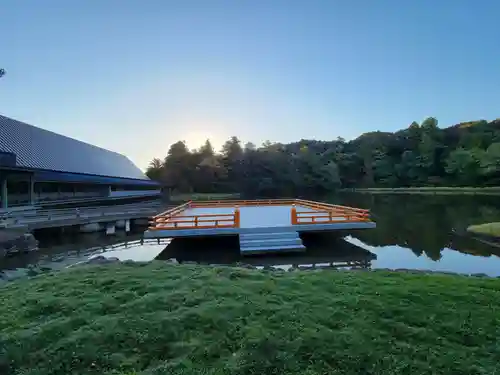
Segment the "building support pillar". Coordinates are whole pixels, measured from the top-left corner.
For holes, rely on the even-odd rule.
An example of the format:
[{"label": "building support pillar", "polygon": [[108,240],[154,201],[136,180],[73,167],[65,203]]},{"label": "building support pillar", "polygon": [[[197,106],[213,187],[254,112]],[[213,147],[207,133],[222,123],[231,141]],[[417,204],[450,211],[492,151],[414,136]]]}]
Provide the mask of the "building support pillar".
[{"label": "building support pillar", "polygon": [[36,201],[35,192],[34,185],[35,187],[35,180],[33,175],[30,176],[29,187],[29,195],[30,205],[34,205]]},{"label": "building support pillar", "polygon": [[6,209],[8,206],[8,197],[7,178],[5,177],[3,178],[2,178],[0,183],[1,183],[0,193],[2,197],[2,207],[0,208]]},{"label": "building support pillar", "polygon": [[106,235],[112,235],[116,234],[116,230],[115,223],[106,223]]}]

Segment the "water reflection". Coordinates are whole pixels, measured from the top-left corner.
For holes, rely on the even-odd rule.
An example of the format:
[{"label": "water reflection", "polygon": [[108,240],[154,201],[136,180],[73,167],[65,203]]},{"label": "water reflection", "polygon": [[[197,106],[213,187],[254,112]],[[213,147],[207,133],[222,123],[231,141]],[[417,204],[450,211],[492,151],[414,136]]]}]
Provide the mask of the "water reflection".
[{"label": "water reflection", "polygon": [[242,257],[239,250],[238,236],[195,238],[174,239],[170,245],[159,255],[158,259],[175,259],[179,262],[192,262],[208,264],[229,264],[244,263],[259,267],[274,266],[282,269],[297,268],[329,268],[366,269],[371,267],[371,261],[377,257],[369,251],[345,241],[335,233],[324,233],[306,234],[302,236],[304,244],[307,248],[307,252],[297,253],[258,255]]},{"label": "water reflection", "polygon": [[41,263],[71,263],[75,260],[85,259],[93,251],[100,248],[106,248],[114,244],[121,243],[128,241],[138,240],[142,238],[142,231],[128,234],[124,232],[117,232],[115,236],[107,236],[103,233],[63,233],[54,230],[50,231],[45,231],[42,235],[36,234],[39,241],[39,250],[34,252],[18,254],[0,259],[0,270],[7,270],[11,269],[24,268],[29,265]]},{"label": "water reflection", "polygon": [[162,253],[171,242],[171,239],[160,239],[154,240],[150,239],[148,240],[140,239],[142,240],[129,241],[108,246],[97,249],[92,249],[90,258],[102,255],[108,258],[117,258],[121,261],[125,261],[130,260],[136,262],[147,262],[158,258],[158,255]]},{"label": "water reflection", "polygon": [[199,238],[201,237],[154,240],[142,240],[142,233],[128,234],[117,232],[116,236],[106,236],[102,234],[66,235],[50,235],[45,238],[41,238],[40,251],[3,259],[0,263],[0,275],[4,279],[11,280],[40,270],[45,271],[61,269],[87,260],[100,255],[110,258],[117,258],[122,261],[174,260],[179,263],[192,262],[203,264],[216,264],[220,265],[245,264],[257,267],[277,267],[285,270],[292,268],[369,269],[376,256],[368,250],[345,241],[336,234],[328,233],[306,234],[302,236],[308,251],[302,253],[283,254],[242,257],[239,250],[238,236]]},{"label": "water reflection", "polygon": [[34,269],[41,270],[61,269],[69,266],[73,264],[87,260],[94,252],[106,251],[112,248],[112,246],[120,246],[131,241],[139,241],[142,237],[142,231],[140,230],[131,233],[117,232],[115,236],[107,236],[103,233],[87,233],[83,234],[69,231],[63,233],[59,230],[54,229],[37,233],[36,236],[39,241],[39,250],[28,253],[17,254],[9,257],[0,258],[0,280],[5,279],[9,280],[24,276]]},{"label": "water reflection", "polygon": [[413,268],[450,271],[464,273],[484,273],[494,276],[500,275],[500,248],[498,244],[481,241],[466,235],[465,230],[468,225],[500,220],[500,206],[496,197],[480,196],[435,196],[346,194],[333,199],[335,202],[369,208],[372,212],[377,224],[376,230],[362,231],[353,234],[354,241],[350,241],[379,255],[375,267],[402,268]]},{"label": "water reflection", "polygon": [[484,243],[463,234],[468,225],[492,221],[500,221],[500,204],[497,197],[477,196],[435,196],[344,194],[329,200],[333,202],[371,209],[377,224],[377,228],[346,233],[346,240],[339,238],[339,234],[326,233],[302,236],[307,249],[305,253],[241,257],[237,237],[176,239],[172,241],[141,241],[143,231],[127,234],[118,231],[114,237],[101,234],[49,233],[40,237],[40,251],[0,260],[0,273],[11,275],[37,264],[49,268],[60,268],[88,259],[90,255],[104,253],[108,257],[116,257],[122,260],[146,261],[155,258],[162,260],[174,258],[179,262],[194,262],[208,264],[227,264],[246,263],[259,267],[272,266],[287,269],[291,267],[306,268],[393,268],[421,269],[467,273],[483,273],[493,276],[500,276],[500,248],[498,244]]}]

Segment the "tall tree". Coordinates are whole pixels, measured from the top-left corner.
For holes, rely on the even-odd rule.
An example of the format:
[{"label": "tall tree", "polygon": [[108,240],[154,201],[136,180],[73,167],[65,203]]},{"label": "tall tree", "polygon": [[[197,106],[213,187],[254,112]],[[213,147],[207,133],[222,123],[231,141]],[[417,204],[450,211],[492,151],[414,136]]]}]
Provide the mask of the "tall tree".
[{"label": "tall tree", "polygon": [[214,156],[215,154],[214,149],[209,139],[207,139],[204,144],[204,145],[201,146],[198,152],[200,154],[203,159],[208,157],[209,158],[215,157]]},{"label": "tall tree", "polygon": [[481,154],[480,159],[480,173],[485,179],[489,185],[496,185],[500,184],[500,143],[492,143],[487,149],[486,151]]},{"label": "tall tree", "polygon": [[164,174],[164,183],[169,188],[181,191],[188,191],[192,190],[192,185],[191,180],[193,163],[192,156],[184,141],[179,141],[171,145],[164,162],[165,173]]},{"label": "tall tree", "polygon": [[456,182],[461,185],[470,185],[474,184],[478,181],[480,170],[480,162],[483,151],[479,149],[472,149],[468,150],[462,148],[454,150],[450,153],[446,161],[446,172],[454,177]]},{"label": "tall tree", "polygon": [[153,180],[157,181],[162,182],[163,172],[164,168],[163,167],[163,162],[158,158],[154,158],[150,163],[146,171],[146,175]]},{"label": "tall tree", "polygon": [[243,150],[241,146],[241,142],[236,136],[232,136],[229,140],[226,141],[222,147],[221,156],[222,164],[227,172],[227,177],[226,183],[228,187],[236,191],[242,189],[242,182],[241,180],[244,173],[242,169],[243,163]]}]

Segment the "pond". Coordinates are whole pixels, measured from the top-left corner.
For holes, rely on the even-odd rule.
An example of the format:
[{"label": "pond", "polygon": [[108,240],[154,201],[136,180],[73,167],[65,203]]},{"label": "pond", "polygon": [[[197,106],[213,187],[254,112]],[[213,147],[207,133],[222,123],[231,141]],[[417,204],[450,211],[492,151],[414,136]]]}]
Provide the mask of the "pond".
[{"label": "pond", "polygon": [[497,197],[488,196],[432,195],[378,195],[345,193],[327,200],[334,203],[370,209],[378,228],[347,233],[343,240],[332,234],[325,233],[320,236],[304,236],[304,242],[309,250],[305,253],[298,254],[249,257],[240,258],[237,238],[209,239],[198,239],[150,241],[141,241],[141,231],[129,234],[118,233],[114,236],[95,234],[56,235],[52,233],[40,236],[40,251],[0,260],[0,271],[5,279],[11,279],[27,274],[35,267],[46,269],[58,269],[86,260],[92,255],[100,253],[123,260],[150,260],[158,255],[157,259],[174,259],[180,262],[186,261],[213,264],[234,264],[239,262],[251,264],[259,267],[272,266],[286,269],[291,267],[366,268],[415,269],[463,273],[467,274],[482,273],[492,276],[500,276],[500,247],[496,244],[473,238],[465,234],[465,228],[469,225],[500,220],[500,204]]},{"label": "pond", "polygon": [[372,263],[373,268],[403,268],[453,272],[470,274],[477,273],[484,273],[491,276],[500,276],[500,244],[487,243],[480,239],[473,238],[465,233],[465,229],[470,225],[496,221],[500,221],[500,202],[497,196],[444,195],[398,195],[344,194],[333,200],[339,203],[367,208],[371,210],[377,225],[376,229],[357,233],[348,241],[377,255],[377,260]]}]

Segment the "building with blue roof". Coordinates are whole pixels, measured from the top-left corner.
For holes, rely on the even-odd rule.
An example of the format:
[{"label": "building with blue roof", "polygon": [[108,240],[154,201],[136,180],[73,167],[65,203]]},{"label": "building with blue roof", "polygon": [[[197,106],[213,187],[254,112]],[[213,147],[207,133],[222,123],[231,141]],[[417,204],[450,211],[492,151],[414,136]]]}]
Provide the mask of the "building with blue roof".
[{"label": "building with blue roof", "polygon": [[126,156],[0,115],[0,208],[30,205],[45,202],[72,200],[77,199],[135,197],[157,195],[161,192],[158,183],[151,180],[136,166]]}]

